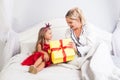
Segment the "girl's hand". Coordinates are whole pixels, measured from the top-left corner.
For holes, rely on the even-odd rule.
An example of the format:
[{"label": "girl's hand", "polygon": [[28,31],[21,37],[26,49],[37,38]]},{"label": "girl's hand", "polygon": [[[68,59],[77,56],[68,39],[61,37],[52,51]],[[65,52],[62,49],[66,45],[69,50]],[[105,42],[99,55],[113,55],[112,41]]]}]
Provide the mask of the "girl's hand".
[{"label": "girl's hand", "polygon": [[44,58],[45,62],[49,61],[49,57],[50,58],[48,54],[49,53],[44,53]]}]

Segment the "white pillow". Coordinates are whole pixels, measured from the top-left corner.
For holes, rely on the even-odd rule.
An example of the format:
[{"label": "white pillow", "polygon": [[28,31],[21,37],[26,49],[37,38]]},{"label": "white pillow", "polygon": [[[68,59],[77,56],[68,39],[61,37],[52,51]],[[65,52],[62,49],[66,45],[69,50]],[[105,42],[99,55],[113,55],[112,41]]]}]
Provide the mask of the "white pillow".
[{"label": "white pillow", "polygon": [[22,54],[27,54],[28,55],[32,54],[35,49],[35,47],[36,43],[34,42],[23,42],[19,45],[21,45],[21,49],[20,47],[21,51]]},{"label": "white pillow", "polygon": [[117,24],[117,26],[114,32],[113,33],[112,39],[113,51],[114,55],[118,56],[119,58],[120,56],[120,40],[119,42],[120,38],[120,18]]},{"label": "white pillow", "polygon": [[31,53],[35,50],[36,40],[37,42],[38,32],[40,27],[34,27],[32,28],[31,28],[23,32],[19,33],[20,43],[20,53],[23,54],[28,55],[33,54]]}]

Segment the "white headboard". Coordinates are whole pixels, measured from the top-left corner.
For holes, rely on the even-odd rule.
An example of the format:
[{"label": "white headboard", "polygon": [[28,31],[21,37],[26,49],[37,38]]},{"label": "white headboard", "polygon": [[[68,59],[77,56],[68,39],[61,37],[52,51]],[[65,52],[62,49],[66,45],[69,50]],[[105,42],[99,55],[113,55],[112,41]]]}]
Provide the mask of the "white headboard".
[{"label": "white headboard", "polygon": [[55,40],[61,39],[65,38],[65,32],[68,27],[68,25],[66,23],[65,19],[51,19],[53,20],[45,21],[41,22],[33,27],[23,32],[19,33],[20,45],[21,49],[20,49],[22,54],[23,53],[31,54],[32,51],[34,51],[36,40],[37,42],[38,33],[41,27],[45,26],[45,23],[50,23],[51,25],[52,32],[53,36],[52,39]]},{"label": "white headboard", "polygon": [[[50,23],[51,25],[51,27],[54,41],[56,39],[60,39],[65,37],[65,31],[68,27],[68,25],[66,23],[65,19],[61,18],[59,19],[54,19],[46,21],[41,22],[33,27],[23,32],[19,33],[20,41],[26,41],[24,42],[28,41],[27,42],[33,41],[37,41],[36,40],[38,36],[38,31],[39,31],[41,27],[45,26],[46,23]],[[32,36],[35,35],[37,36]]]}]

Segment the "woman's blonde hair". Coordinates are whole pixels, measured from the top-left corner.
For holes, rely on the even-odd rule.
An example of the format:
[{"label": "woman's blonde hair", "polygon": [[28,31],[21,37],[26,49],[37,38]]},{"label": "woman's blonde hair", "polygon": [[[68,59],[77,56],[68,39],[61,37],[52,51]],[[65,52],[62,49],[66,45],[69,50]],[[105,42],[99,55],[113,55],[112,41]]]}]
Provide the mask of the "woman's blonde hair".
[{"label": "woman's blonde hair", "polygon": [[73,20],[79,19],[81,22],[83,26],[86,22],[85,21],[85,20],[82,10],[77,7],[70,9],[65,16],[66,18],[75,19]]}]

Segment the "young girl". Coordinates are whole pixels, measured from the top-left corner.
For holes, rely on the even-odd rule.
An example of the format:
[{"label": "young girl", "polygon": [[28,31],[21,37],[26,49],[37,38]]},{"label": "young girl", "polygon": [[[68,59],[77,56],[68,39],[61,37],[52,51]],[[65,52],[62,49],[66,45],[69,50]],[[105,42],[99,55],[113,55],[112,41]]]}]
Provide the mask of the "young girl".
[{"label": "young girl", "polygon": [[49,44],[49,42],[52,38],[52,32],[50,28],[50,25],[48,24],[46,24],[46,26],[40,29],[39,33],[38,34],[38,39],[36,44],[36,48],[34,52],[34,53],[24,60],[21,64],[24,65],[31,66],[29,68],[29,72],[35,74],[40,71],[45,67],[49,66],[51,63],[50,57],[48,51],[50,47]]}]

